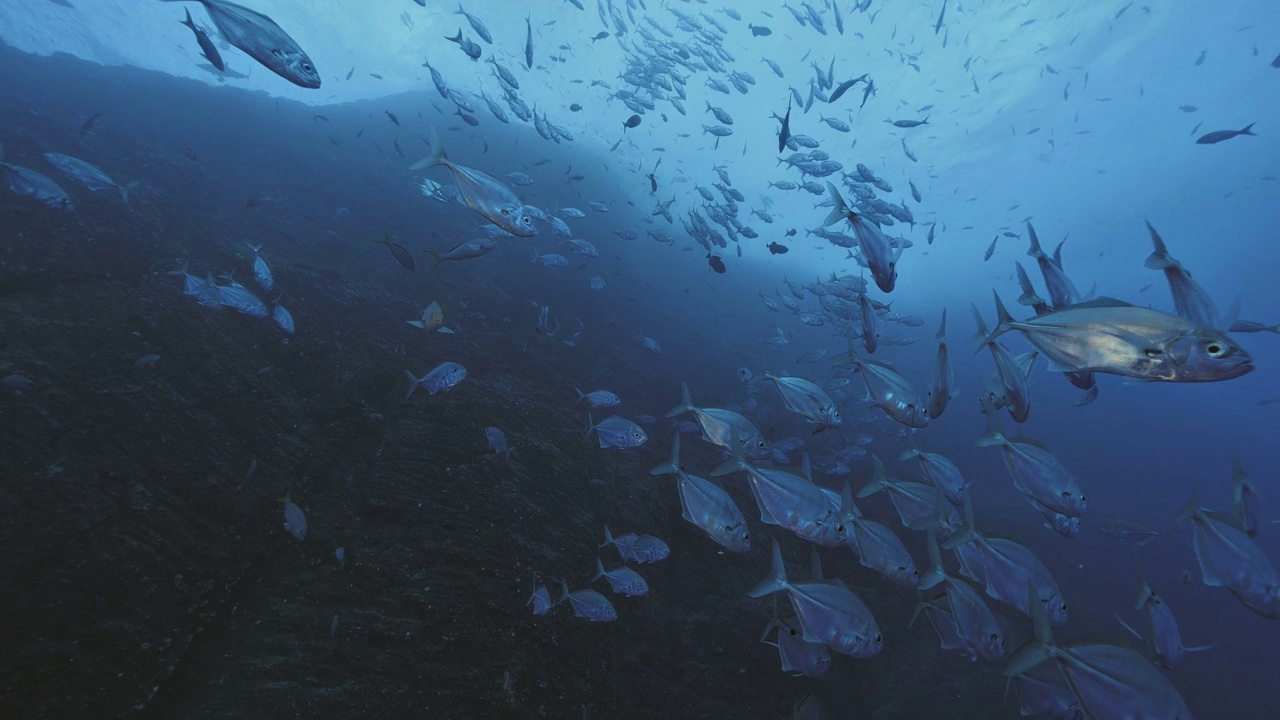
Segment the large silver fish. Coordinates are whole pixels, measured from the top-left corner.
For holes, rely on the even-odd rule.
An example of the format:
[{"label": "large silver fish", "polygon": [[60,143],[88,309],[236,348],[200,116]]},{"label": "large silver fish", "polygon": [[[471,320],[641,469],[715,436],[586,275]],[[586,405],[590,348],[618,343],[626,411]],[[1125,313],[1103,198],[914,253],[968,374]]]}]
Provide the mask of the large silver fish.
[{"label": "large silver fish", "polygon": [[1061,309],[1023,321],[1014,321],[996,294],[996,302],[999,324],[987,340],[993,339],[1011,330],[1017,330],[1058,367],[1050,369],[1066,372],[1100,372],[1153,381],[1178,382],[1210,382],[1232,379],[1251,372],[1255,367],[1248,353],[1221,332],[1178,316],[1128,304],[1111,298],[1102,298]]},{"label": "large silver fish", "polygon": [[834,185],[828,182],[827,186],[834,205],[831,212],[823,223],[823,228],[844,219],[849,222],[853,230],[863,257],[869,268],[878,287],[885,293],[893,292],[897,277],[896,265],[900,258],[905,245],[900,245],[896,251],[891,243],[875,222],[850,209]]},{"label": "large silver fish", "polygon": [[1193,496],[1178,515],[1178,521],[1191,520],[1193,529],[1193,546],[1205,586],[1224,586],[1251,610],[1266,618],[1280,619],[1280,573],[1254,541],[1229,518],[1207,510],[1199,505],[1198,498]]},{"label": "large silver fish", "polygon": [[1004,434],[994,409],[984,408],[988,421],[987,432],[976,442],[980,446],[999,446],[1002,450],[1007,468],[1016,488],[1035,504],[1069,517],[1080,517],[1084,515],[1087,503],[1078,481],[1062,463],[1046,447],[1026,437],[1008,438]]},{"label": "large silver fish", "polygon": [[[321,79],[313,63],[299,45],[268,16],[240,5],[222,0],[192,0],[199,2],[204,6],[222,38],[244,52],[275,73],[299,86],[315,90],[321,86]],[[180,2],[188,0],[160,0],[166,2]]]},{"label": "large silver fish", "polygon": [[708,480],[683,472],[680,467],[680,433],[675,433],[670,462],[653,468],[650,475],[676,475],[683,519],[699,528],[714,541],[731,552],[745,552],[750,549],[750,534],[741,511],[732,498],[721,488]]},{"label": "large silver fish", "polygon": [[891,418],[911,428],[922,428],[928,425],[929,417],[926,405],[916,389],[895,369],[887,363],[871,360],[862,360],[854,352],[850,342],[850,350],[847,354],[850,363],[857,366],[863,378],[872,403],[884,410]]},{"label": "large silver fish", "polygon": [[927,590],[940,584],[944,586],[957,636],[962,640],[971,656],[994,660],[1004,658],[1005,644],[1001,627],[990,609],[976,590],[966,582],[947,574],[943,568],[937,538],[932,530],[928,530],[925,537],[931,566],[921,577],[918,586],[920,590]]},{"label": "large silver fish", "polygon": [[808,380],[796,377],[778,377],[765,372],[755,376],[760,380],[771,380],[779,391],[787,408],[793,412],[801,415],[809,422],[818,426],[818,431],[828,428],[840,427],[842,423],[839,411],[834,402],[822,388]]},{"label": "large silver fish", "polygon": [[50,178],[33,170],[6,162],[0,162],[0,167],[6,170],[8,189],[15,194],[29,199],[51,209],[71,212],[75,210],[70,196]]},{"label": "large silver fish", "polygon": [[99,168],[87,162],[74,157],[58,153],[44,153],[46,160],[64,175],[80,183],[92,191],[99,191],[109,189],[119,190],[123,200],[127,205],[130,191],[137,183],[133,182],[122,185],[118,184]]},{"label": "large silver fish", "polygon": [[687,412],[693,412],[703,432],[703,439],[731,451],[735,451],[734,440],[747,457],[755,459],[769,457],[771,453],[770,445],[757,427],[741,414],[721,408],[702,408],[695,406],[692,402],[687,383],[681,382],[682,399],[680,404],[667,413],[666,417],[671,418]]},{"label": "large silver fish", "polygon": [[435,129],[433,125],[429,129],[429,154],[409,167],[414,170],[440,165],[447,167],[451,172],[463,200],[467,206],[508,232],[520,237],[534,237],[538,232],[524,205],[509,187],[494,177],[481,171],[454,163],[448,159]]}]

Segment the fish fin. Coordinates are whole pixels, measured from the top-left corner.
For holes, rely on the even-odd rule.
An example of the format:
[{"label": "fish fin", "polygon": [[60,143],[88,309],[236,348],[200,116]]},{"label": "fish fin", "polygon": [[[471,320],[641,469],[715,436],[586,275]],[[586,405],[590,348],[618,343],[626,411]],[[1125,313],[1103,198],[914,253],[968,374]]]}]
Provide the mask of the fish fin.
[{"label": "fish fin", "polygon": [[596,426],[593,421],[591,413],[589,411],[588,416],[588,428],[584,436],[584,441],[588,438],[593,430],[595,430]]},{"label": "fish fin", "polygon": [[1237,133],[1239,135],[1244,135],[1255,136],[1257,135],[1251,131],[1255,123],[1251,123]]},{"label": "fish fin", "polygon": [[944,307],[942,311],[939,329],[935,335],[935,339],[940,343],[945,343],[947,309]]},{"label": "fish fin", "polygon": [[440,334],[455,334],[455,330],[442,326],[435,331]]},{"label": "fish fin", "polygon": [[917,585],[918,590],[928,590],[946,581],[948,577],[943,567],[939,545],[934,531],[931,529],[926,532],[926,541],[930,565],[928,569],[920,575],[920,579]]},{"label": "fish fin", "polygon": [[133,181],[121,186],[117,186],[121,194],[124,204],[128,205],[130,192],[132,189],[139,185],[139,181]]},{"label": "fish fin", "polygon": [[411,371],[406,370],[405,373],[410,382],[409,388],[405,396],[405,401],[409,400],[414,393],[423,378],[416,378]]},{"label": "fish fin", "polygon": [[1150,235],[1154,248],[1153,252],[1147,258],[1144,264],[1148,269],[1161,270],[1172,268],[1178,265],[1177,261],[1170,256],[1164,243],[1162,238],[1149,221],[1145,222]]},{"label": "fish fin", "polygon": [[1030,246],[1027,252],[1027,255],[1038,259],[1046,257],[1041,247],[1036,233],[1032,224],[1028,220],[1027,225]]},{"label": "fish fin", "polygon": [[823,580],[823,574],[821,560],[816,547],[812,547],[811,550],[810,564],[812,580],[817,581]]},{"label": "fish fin", "polygon": [[975,442],[979,447],[1002,446],[1008,443],[1007,438],[1004,433],[999,420],[997,411],[993,409],[985,413],[987,416],[987,427],[985,433]]},{"label": "fish fin", "polygon": [[1182,522],[1191,519],[1200,511],[1199,490],[1199,484],[1198,479],[1194,482],[1190,496],[1175,517],[1175,522]]},{"label": "fish fin", "polygon": [[1131,634],[1146,643],[1146,640],[1142,634],[1128,623],[1117,613],[1115,616],[1120,625]]},{"label": "fish fin", "polygon": [[[421,159],[410,165],[410,170],[415,170],[447,163],[448,159],[437,132],[433,125],[428,125],[429,135],[428,154]],[[461,31],[459,31],[459,37],[461,37]]]},{"label": "fish fin", "polygon": [[883,463],[875,454],[871,454],[871,458],[873,462],[873,479],[858,490],[856,498],[862,499],[881,491],[889,489],[893,484],[891,480],[887,475]]},{"label": "fish fin", "polygon": [[423,321],[419,320],[411,320],[405,322],[417,328],[425,330],[425,325]]},{"label": "fish fin", "polygon": [[597,557],[597,572],[588,582],[594,582],[600,578],[605,576],[605,571],[603,567],[602,561]]},{"label": "fish fin", "polygon": [[1028,604],[1033,622],[1034,636],[1016,652],[1003,671],[1006,676],[1021,675],[1051,658],[1056,648],[1053,642],[1052,633],[1044,603],[1040,600],[1033,580],[1028,577]]},{"label": "fish fin", "polygon": [[785,589],[787,585],[787,579],[779,545],[774,537],[772,547],[771,571],[768,576],[747,593],[749,597],[757,598],[772,594]]},{"label": "fish fin", "polygon": [[993,294],[997,316],[997,324],[994,330],[984,339],[983,346],[989,345],[997,338],[1012,329],[1014,321],[1007,309],[1004,305],[997,291],[993,290]]},{"label": "fish fin", "polygon": [[581,402],[585,396],[576,386],[574,388],[576,392],[578,396],[577,402],[576,400],[575,405]]},{"label": "fish fin", "polygon": [[[433,265],[427,274],[430,275],[442,264],[442,261],[439,254],[429,250],[424,250],[423,252],[431,257],[433,261]],[[385,240],[381,240],[377,242],[385,242]]]},{"label": "fish fin", "polygon": [[598,547],[602,548],[608,545],[616,543],[607,524],[605,524],[603,528],[604,530],[605,542],[598,546]]},{"label": "fish fin", "polygon": [[826,182],[827,186],[833,202],[833,209],[823,222],[822,227],[827,227],[843,219],[848,217],[849,209],[838,190],[831,182]]},{"label": "fish fin", "polygon": [[841,507],[840,511],[841,517],[852,518],[862,518],[862,513],[855,503],[850,483],[847,481],[842,485],[841,498]]},{"label": "fish fin", "polygon": [[1219,643],[1215,642],[1209,644],[1182,648],[1183,652],[1200,652],[1216,648]]},{"label": "fish fin", "polygon": [[675,475],[680,473],[679,463],[680,445],[680,433],[676,432],[673,440],[670,460],[668,463],[657,465],[650,470],[650,474],[654,476],[663,475]]},{"label": "fish fin", "polygon": [[742,444],[736,431],[731,431],[730,446],[732,449],[732,457],[719,465],[710,473],[712,477],[718,477],[729,474],[741,469],[749,472],[752,468],[746,460],[743,453]]},{"label": "fish fin", "polygon": [[682,381],[681,388],[682,399],[680,404],[667,413],[665,417],[671,418],[696,409],[692,402],[688,387],[686,382]]}]

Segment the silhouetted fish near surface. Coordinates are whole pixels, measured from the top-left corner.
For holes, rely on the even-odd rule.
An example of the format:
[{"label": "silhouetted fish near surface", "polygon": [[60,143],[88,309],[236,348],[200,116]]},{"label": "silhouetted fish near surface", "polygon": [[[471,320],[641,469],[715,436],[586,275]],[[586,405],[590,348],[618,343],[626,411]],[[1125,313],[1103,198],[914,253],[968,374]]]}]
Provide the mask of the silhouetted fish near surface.
[{"label": "silhouetted fish near surface", "polygon": [[624,131],[629,128],[636,128],[641,122],[641,116],[637,114],[632,114],[623,124]]},{"label": "silhouetted fish near surface", "polygon": [[225,71],[225,64],[216,46],[204,31],[195,24],[188,9],[186,11],[186,19],[180,23],[191,29],[195,35],[199,46],[205,58],[219,71]]},{"label": "silhouetted fish near surface", "polygon": [[1256,136],[1256,134],[1252,132],[1252,128],[1255,123],[1251,123],[1239,131],[1225,130],[1211,132],[1200,137],[1196,141],[1197,144],[1214,144],[1228,140],[1240,135]]},{"label": "silhouetted fish near surface", "polygon": [[726,272],[726,268],[720,256],[708,253],[706,257],[707,257],[709,267],[717,273],[722,274]]},{"label": "silhouetted fish near surface", "polygon": [[757,26],[749,24],[749,28],[753,36],[758,37],[762,37],[771,35],[773,31],[769,28],[764,26]]},{"label": "silhouetted fish near surface", "polygon": [[784,254],[790,250],[787,246],[774,242],[770,242],[767,246],[771,254]]},{"label": "silhouetted fish near surface", "polygon": [[315,90],[321,86],[321,79],[311,60],[298,44],[269,17],[248,8],[223,0],[160,0],[164,2],[196,1],[204,5],[222,38],[280,76],[301,87]]}]

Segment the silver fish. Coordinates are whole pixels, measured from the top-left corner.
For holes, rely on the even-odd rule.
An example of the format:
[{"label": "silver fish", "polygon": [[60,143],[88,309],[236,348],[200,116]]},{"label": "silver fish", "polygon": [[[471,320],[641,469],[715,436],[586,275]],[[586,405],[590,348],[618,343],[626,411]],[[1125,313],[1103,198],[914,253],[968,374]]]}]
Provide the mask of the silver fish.
[{"label": "silver fish", "polygon": [[651,475],[675,475],[682,511],[682,518],[700,529],[714,541],[731,552],[747,552],[751,547],[749,531],[741,511],[732,498],[721,488],[708,480],[682,472],[680,465],[680,433],[674,436],[671,458],[668,463],[656,466],[650,471]]},{"label": "silver fish", "polygon": [[987,432],[975,443],[980,446],[996,446],[1002,449],[1007,468],[1016,488],[1026,496],[1044,506],[1069,517],[1081,517],[1085,512],[1087,503],[1078,481],[1062,463],[1049,450],[1039,443],[1028,438],[1008,438],[1004,434],[994,410],[986,409],[988,423]]},{"label": "silver fish", "polygon": [[976,590],[965,581],[948,575],[943,568],[937,538],[931,530],[925,533],[931,568],[922,575],[918,585],[920,590],[926,590],[943,584],[957,635],[964,643],[972,656],[994,661],[1003,658],[1005,651],[1003,633],[993,613]]},{"label": "silver fish", "polygon": [[1193,529],[1193,546],[1205,586],[1225,587],[1243,603],[1257,614],[1270,619],[1280,619],[1280,573],[1256,544],[1245,532],[1234,525],[1229,518],[1207,510],[1199,505],[1198,499],[1194,494],[1178,515],[1178,521],[1191,521]]},{"label": "silver fish", "polygon": [[71,156],[57,153],[44,153],[46,160],[64,175],[80,183],[89,189],[96,192],[101,190],[114,189],[119,191],[124,202],[128,205],[129,191],[139,183],[133,182],[122,185],[117,184],[99,168],[87,162]]},{"label": "silver fish", "polygon": [[862,256],[865,260],[880,290],[887,293],[892,292],[895,286],[897,277],[896,266],[904,249],[902,245],[895,251],[892,244],[875,223],[850,209],[834,185],[828,182],[827,187],[833,202],[833,209],[823,223],[823,227],[829,226],[843,219],[849,222],[857,239]]},{"label": "silver fish", "polygon": [[464,380],[467,376],[467,370],[461,365],[455,362],[444,362],[420,378],[415,377],[412,373],[406,370],[406,375],[410,381],[410,385],[405,397],[406,402],[418,387],[424,387],[431,395],[451,389]]},{"label": "silver fish", "polygon": [[954,374],[951,366],[945,337],[946,331],[946,311],[944,307],[938,332],[935,336],[938,342],[938,348],[937,359],[934,372],[928,393],[926,412],[929,418],[936,419],[942,415],[950,400],[960,393],[958,389],[953,390],[954,384]]},{"label": "silver fish", "polygon": [[756,426],[739,413],[719,408],[701,408],[693,405],[687,384],[682,382],[681,386],[682,398],[681,403],[665,415],[670,418],[689,412],[693,413],[703,432],[703,439],[731,451],[735,449],[731,440],[735,439],[748,458],[762,458],[770,456],[770,446]]},{"label": "silver fish", "polygon": [[1079,302],[1081,298],[1079,292],[1063,270],[1060,264],[1044,253],[1039,243],[1038,238],[1033,226],[1028,220],[1027,225],[1030,246],[1027,254],[1036,259],[1042,273],[1054,309],[1061,309]]},{"label": "silver fish", "polygon": [[617,593],[632,597],[642,596],[648,593],[649,588],[646,581],[636,571],[624,565],[613,570],[605,570],[601,561],[597,557],[597,573],[591,578],[590,583],[603,577],[607,580],[612,590]]},{"label": "silver fish", "polygon": [[[311,60],[296,42],[269,17],[248,8],[223,0],[193,0],[203,4],[221,37],[275,73],[299,86],[314,90],[321,86],[321,79]],[[167,2],[178,2],[187,0],[161,0]]]},{"label": "silver fish", "polygon": [[498,246],[495,240],[486,238],[470,240],[459,244],[442,255],[431,251],[423,251],[435,261],[430,272],[434,272],[444,262],[473,259],[485,255]]},{"label": "silver fish", "polygon": [[6,162],[0,162],[0,167],[6,170],[8,189],[15,194],[29,199],[51,209],[70,212],[76,210],[69,195],[51,179],[33,170]]},{"label": "silver fish", "polygon": [[647,435],[641,427],[632,421],[616,415],[607,418],[597,425],[588,415],[588,429],[584,438],[590,436],[591,432],[596,431],[600,448],[619,448],[624,449],[637,447],[644,444],[648,439]]},{"label": "silver fish", "polygon": [[860,371],[872,402],[883,410],[893,419],[911,428],[922,428],[928,425],[929,417],[926,406],[916,390],[897,370],[887,363],[871,360],[862,360],[854,352],[850,342],[850,350],[847,354],[850,363],[858,367]]},{"label": "silver fish", "polygon": [[594,622],[611,622],[617,619],[617,614],[615,609],[607,598],[594,590],[586,589],[570,592],[565,582],[561,580],[563,594],[557,604],[565,601],[569,601],[574,610],[575,616],[587,619]]},{"label": "silver fish", "polygon": [[274,286],[274,279],[270,268],[260,254],[261,244],[255,246],[251,243],[247,243],[254,253],[255,257],[253,267],[255,278],[261,287],[267,291],[271,291]]},{"label": "silver fish", "polygon": [[1162,667],[1172,670],[1179,664],[1185,653],[1202,651],[1212,649],[1214,645],[1187,647],[1183,644],[1178,624],[1171,610],[1144,579],[1134,609],[1146,611],[1148,622],[1148,633],[1146,637],[1117,615],[1117,619],[1124,628],[1141,640],[1147,643]]},{"label": "silver fish", "polygon": [[409,167],[414,170],[440,165],[447,167],[452,173],[462,198],[467,206],[508,232],[520,237],[532,237],[538,234],[532,219],[519,199],[508,186],[487,173],[451,162],[446,155],[435,128],[431,126],[429,130],[429,154]]},{"label": "silver fish", "polygon": [[796,377],[779,377],[766,372],[756,375],[757,381],[767,380],[772,382],[779,391],[787,408],[803,417],[809,422],[818,426],[818,431],[828,428],[841,427],[842,421],[838,408],[827,393],[820,387],[811,381]]},{"label": "silver fish", "polygon": [[1247,374],[1255,368],[1247,351],[1219,331],[1198,325],[1184,318],[1106,298],[1078,304],[1024,321],[1014,321],[996,295],[999,324],[988,339],[993,339],[1011,330],[1017,330],[1057,366],[1054,370],[1068,372],[1092,371],[1120,375],[1144,380],[1173,382],[1210,382],[1228,380]]}]

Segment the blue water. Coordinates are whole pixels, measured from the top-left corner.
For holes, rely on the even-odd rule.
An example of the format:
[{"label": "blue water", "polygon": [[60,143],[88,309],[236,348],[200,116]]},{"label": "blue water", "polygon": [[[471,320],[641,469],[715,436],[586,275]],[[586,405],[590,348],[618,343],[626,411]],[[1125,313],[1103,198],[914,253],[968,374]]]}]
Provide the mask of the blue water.
[{"label": "blue water", "polygon": [[[141,483],[155,493],[161,476],[215,472],[180,467],[189,453],[238,481],[250,457],[264,457],[256,494],[228,521],[287,559],[318,557],[384,531],[352,509],[352,496],[407,493],[397,478],[427,476],[410,506],[427,509],[455,470],[521,522],[430,558],[447,598],[483,587],[488,609],[512,635],[476,630],[477,645],[502,644],[503,657],[412,657],[461,693],[491,693],[512,670],[516,714],[579,708],[525,657],[542,653],[576,690],[614,694],[590,707],[620,717],[650,717],[637,706],[650,691],[701,696],[709,709],[771,718],[812,692],[828,717],[1017,717],[1015,700],[1001,698],[1001,663],[955,661],[925,624],[904,627],[915,597],[857,566],[842,549],[822,552],[828,569],[866,597],[891,647],[881,659],[834,658],[829,679],[788,678],[759,636],[769,605],[744,593],[767,572],[769,537],[781,538],[791,573],[805,573],[809,546],[763,523],[740,479],[725,483],[751,525],[754,549],[731,559],[681,520],[673,492],[646,472],[666,459],[682,380],[700,405],[740,407],[753,397],[768,410],[747,412],[771,441],[799,435],[817,460],[866,431],[891,472],[907,477],[900,426],[866,403],[855,375],[842,426],[816,435],[767,388],[739,384],[738,367],[827,381],[832,358],[807,366],[796,359],[812,348],[844,353],[846,339],[765,307],[760,297],[841,274],[871,276],[841,249],[806,233],[826,218],[825,196],[768,188],[768,181],[803,179],[778,161],[776,115],[834,60],[835,83],[867,73],[878,87],[862,109],[862,83],[832,105],[792,106],[791,133],[812,135],[847,174],[861,162],[895,187],[880,198],[910,207],[916,222],[884,228],[908,240],[894,292],[870,295],[924,324],[880,326],[915,343],[876,351],[923,391],[934,368],[936,322],[945,307],[958,397],[915,441],[954,460],[970,482],[980,530],[1026,543],[1053,573],[1072,609],[1056,640],[1103,640],[1143,649],[1114,619],[1137,620],[1135,554],[1098,525],[1128,519],[1168,533],[1138,550],[1142,573],[1176,613],[1187,645],[1215,644],[1166,674],[1198,718],[1265,718],[1273,713],[1280,627],[1199,578],[1189,525],[1172,522],[1196,486],[1203,506],[1230,512],[1232,453],[1237,452],[1275,520],[1280,334],[1232,334],[1257,367],[1239,379],[1205,384],[1141,383],[1102,374],[1098,400],[1077,408],[1080,391],[1040,364],[1032,375],[1032,413],[1019,433],[1043,442],[1079,479],[1089,499],[1079,538],[1057,536],[1013,488],[998,450],[974,446],[985,425],[978,403],[995,367],[972,339],[971,303],[994,324],[993,288],[1020,319],[1014,260],[1044,289],[1024,236],[1029,217],[1048,251],[1064,238],[1063,267],[1081,291],[1174,312],[1164,275],[1146,268],[1149,220],[1223,313],[1269,325],[1280,321],[1275,229],[1280,223],[1278,5],[1256,1],[1186,8],[1116,2],[1058,9],[1029,3],[951,1],[935,33],[940,3],[838,2],[845,33],[822,1],[825,36],[771,3],[612,2],[626,30],[568,2],[468,6],[494,34],[478,65],[440,36],[475,32],[448,8],[387,1],[356,9],[260,3],[321,69],[322,88],[302,90],[224,43],[223,57],[248,80],[209,75],[177,6],[26,2],[0,8],[4,62],[23,71],[1,74],[4,160],[50,175],[76,202],[67,215],[4,194],[0,373],[33,381],[1,388],[0,468],[17,486],[3,512],[13,520],[39,504],[55,519],[76,510],[76,491],[43,507],[43,479],[64,455],[85,488],[131,462],[168,422],[179,450]],[[576,256],[545,222],[535,238],[500,238],[493,254],[428,271],[426,255],[482,235],[480,214],[421,196],[413,177],[453,182],[446,169],[408,170],[427,150],[428,125],[436,127],[452,161],[498,176],[524,171],[534,184],[513,189],[524,204],[586,211],[564,221],[601,256]],[[672,566],[641,565],[651,596],[617,601],[618,621],[590,626],[561,606],[536,619],[524,605],[535,572],[558,598],[558,577],[585,587],[602,524],[662,536],[672,547]],[[712,44],[679,24],[675,11],[723,23],[724,70],[685,68],[687,116],[648,88],[657,106],[624,134],[623,73],[657,20],[684,44]],[[248,242],[263,243],[298,333],[199,306],[166,271],[227,272],[254,290]],[[24,573],[4,603],[33,629],[9,638],[28,663],[45,633],[72,647],[87,633],[30,610],[42,602],[75,614],[78,592],[119,586],[89,572],[62,589],[34,557],[50,540],[27,540],[14,562]],[[90,431],[74,400],[95,386],[94,347],[124,369],[149,351],[184,369],[148,385],[113,369],[103,381],[103,406],[135,408],[93,427],[121,457],[43,446],[41,437]],[[616,391],[624,403],[592,415],[658,416],[643,447],[621,453],[579,443],[587,418],[572,389]],[[705,208],[695,188],[716,184],[718,165],[745,196],[737,217],[760,235],[706,249],[680,223]],[[556,144],[526,122],[498,123],[479,96],[502,97],[489,54],[518,75],[521,99],[574,137]],[[62,177],[39,156],[58,151],[95,163],[119,182],[139,181],[128,205]],[[651,666],[684,636],[703,667],[656,680],[600,668],[632,651]],[[21,701],[26,716],[58,716],[96,696],[87,675],[61,663],[45,680],[69,701]],[[469,378],[444,394],[403,402],[405,369],[418,377],[445,360],[466,364]],[[214,703],[200,670],[184,670],[162,696],[164,706],[199,715]],[[381,594],[374,582],[360,601],[298,596],[313,629]],[[924,543],[880,497],[862,509],[898,532],[923,571]],[[280,529],[278,497],[290,490],[312,521],[301,546]],[[476,106],[472,128],[433,89],[423,57]],[[439,298],[453,335],[424,336],[404,323]],[[335,426],[344,412],[387,419],[326,441],[297,429]],[[143,706],[150,675],[140,671],[113,698],[108,715]],[[240,502],[190,487],[173,491],[195,516]],[[993,601],[1011,652],[1031,635],[1029,619]],[[684,435],[688,466],[705,477],[721,458],[708,444]],[[161,665],[149,652],[108,647],[88,663]],[[703,132],[708,101],[736,119],[721,143]],[[483,427],[502,427],[512,450],[509,469],[486,449]],[[1280,525],[1264,524],[1254,540],[1272,563],[1280,561]],[[737,69],[757,82],[725,96],[704,85]],[[387,232],[418,259],[409,274],[375,240]],[[429,537],[441,520],[424,511],[389,523]],[[92,614],[105,626],[129,613],[126,589]],[[848,476],[817,476],[827,488],[870,479],[865,459]],[[195,658],[244,637],[233,628],[191,651]],[[1206,145],[1195,138],[1252,124],[1254,134]],[[460,500],[448,522],[488,527]],[[530,263],[533,253],[562,252],[569,268]],[[282,681],[287,685],[332,662],[319,656]],[[174,544],[231,542],[213,528]],[[534,67],[524,66],[525,15],[534,33]],[[556,322],[554,335],[533,330],[541,305]],[[12,537],[62,537],[56,519],[43,532],[15,530]],[[432,695],[438,712],[481,712]],[[106,555],[145,563],[123,541]],[[649,212],[674,196],[672,224]],[[1015,332],[1002,339],[1015,355],[1031,348]],[[847,135],[818,122],[821,114],[850,123]],[[780,327],[791,339],[782,349],[764,345]],[[473,662],[483,670],[474,690],[462,679]],[[305,707],[286,690],[272,707]],[[928,125],[903,129],[888,122],[929,117]],[[103,276],[128,285],[94,295]],[[661,229],[677,239],[660,245],[646,231]],[[337,443],[333,462],[308,465]],[[155,612],[183,613],[180,598]]]}]

